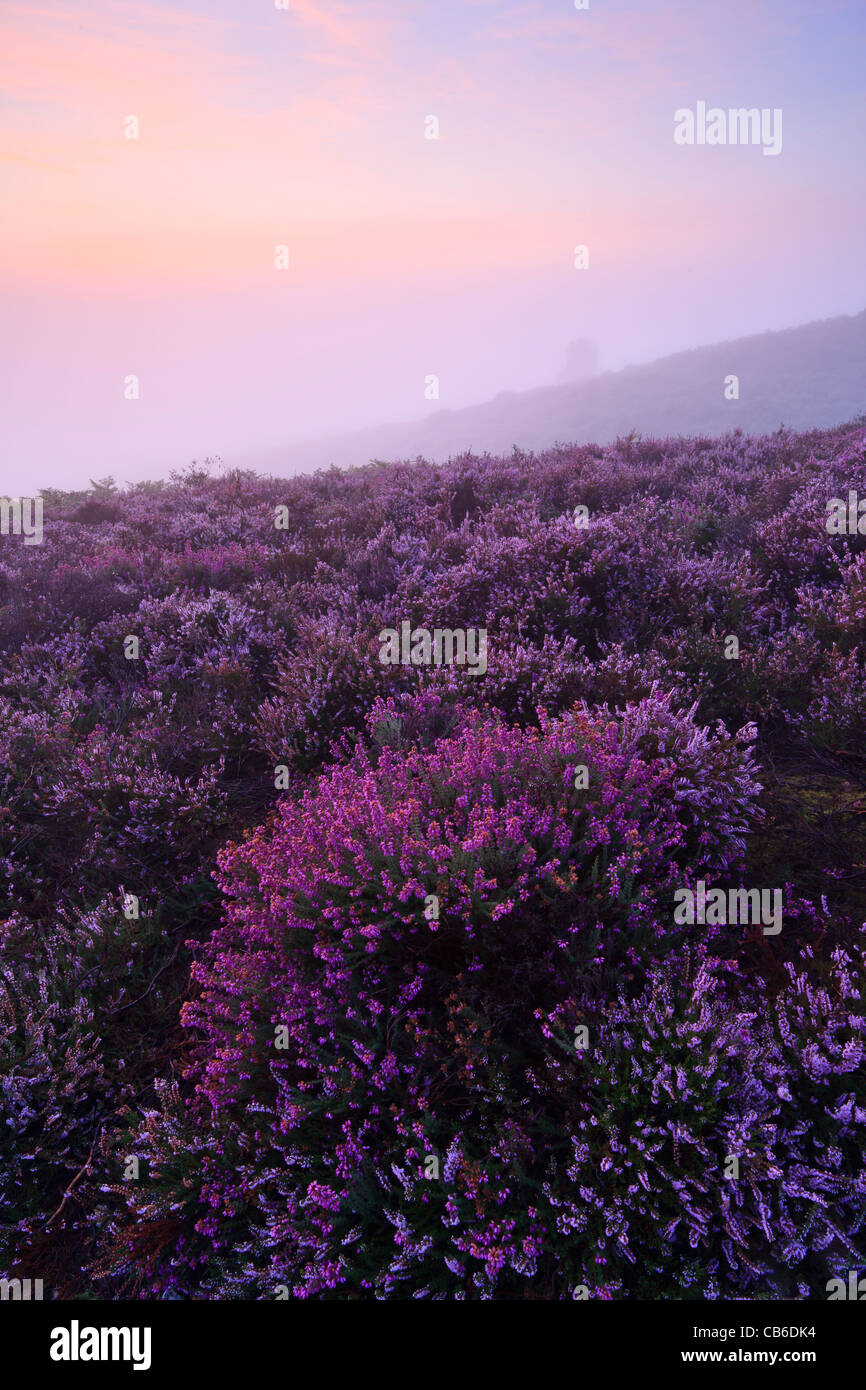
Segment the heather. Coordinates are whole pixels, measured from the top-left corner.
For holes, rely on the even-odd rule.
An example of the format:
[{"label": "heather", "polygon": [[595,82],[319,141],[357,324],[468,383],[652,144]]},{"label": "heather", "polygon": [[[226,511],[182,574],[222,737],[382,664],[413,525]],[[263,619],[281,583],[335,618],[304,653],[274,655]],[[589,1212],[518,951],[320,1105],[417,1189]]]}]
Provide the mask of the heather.
[{"label": "heather", "polygon": [[[828,500],[866,491],[866,426],[831,431],[557,447],[543,454],[378,465],[287,480],[194,467],[168,483],[45,495],[45,543],[0,536],[0,1273],[41,1276],[59,1297],[310,1298],[821,1298],[830,1275],[864,1267],[863,1068],[866,535],[827,533]],[[697,882],[782,889],[785,927],[777,938],[743,925],[675,924],[674,893]],[[377,634],[406,620],[419,627],[486,628],[488,672],[379,663]]]}]

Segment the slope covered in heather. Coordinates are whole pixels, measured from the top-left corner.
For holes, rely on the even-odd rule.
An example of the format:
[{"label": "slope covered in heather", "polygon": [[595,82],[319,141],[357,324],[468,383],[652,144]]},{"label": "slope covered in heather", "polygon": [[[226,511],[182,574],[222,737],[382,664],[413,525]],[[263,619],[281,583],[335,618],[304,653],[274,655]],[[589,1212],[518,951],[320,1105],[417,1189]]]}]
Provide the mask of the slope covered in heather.
[{"label": "slope covered in heather", "polygon": [[[43,543],[0,536],[0,1274],[43,1277],[53,1296],[431,1298],[826,1297],[826,1279],[863,1261],[864,1030],[866,533],[827,530],[832,499],[866,498],[866,429],[862,421],[825,432],[645,440],[321,473],[291,480],[193,470],[169,483],[46,496]],[[484,631],[486,667],[433,662],[383,664],[383,632]],[[781,924],[677,914],[700,885],[780,895]]]},{"label": "slope covered in heather", "polygon": [[[385,425],[270,451],[249,460],[254,466],[280,472],[330,466],[351,466],[364,458],[391,459],[420,456],[439,461],[467,450],[509,453],[514,448],[543,450],[563,441],[607,443],[636,431],[648,436],[723,434],[737,428],[758,434],[786,427],[797,430],[834,427],[866,411],[866,315],[864,311],[679,352],[654,360],[564,384],[501,393],[493,400],[455,410],[444,407],[448,381],[442,383],[443,407],[413,423]],[[736,398],[728,382],[732,375],[737,377]]]}]

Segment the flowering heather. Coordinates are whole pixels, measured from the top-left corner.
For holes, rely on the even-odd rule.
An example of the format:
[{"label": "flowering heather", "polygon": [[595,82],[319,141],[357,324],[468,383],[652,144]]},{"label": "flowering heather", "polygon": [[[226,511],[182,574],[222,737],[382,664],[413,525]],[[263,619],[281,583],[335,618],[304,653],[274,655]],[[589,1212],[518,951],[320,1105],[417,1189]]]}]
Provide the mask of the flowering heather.
[{"label": "flowering heather", "polygon": [[[540,455],[378,465],[287,480],[193,469],[169,483],[44,495],[44,542],[0,539],[0,1276],[42,1277],[53,1297],[824,1299],[827,1280],[866,1263],[864,1147],[866,536],[827,528],[830,499],[866,494],[866,423],[830,431],[558,447]],[[778,890],[785,907],[778,936],[741,921],[677,924],[674,895],[704,882],[724,890]],[[486,631],[487,667],[379,662],[380,631],[411,628]]]}]

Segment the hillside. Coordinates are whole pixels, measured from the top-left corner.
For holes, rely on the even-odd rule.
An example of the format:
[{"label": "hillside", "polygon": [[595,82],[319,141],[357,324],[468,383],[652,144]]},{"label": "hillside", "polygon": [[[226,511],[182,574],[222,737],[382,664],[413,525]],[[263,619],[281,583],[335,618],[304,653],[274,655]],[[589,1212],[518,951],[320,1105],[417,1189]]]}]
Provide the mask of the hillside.
[{"label": "hillside", "polygon": [[[578,382],[519,392],[507,391],[482,404],[458,410],[441,409],[416,422],[375,427],[267,452],[238,462],[280,473],[329,466],[349,467],[372,458],[388,460],[421,456],[437,462],[466,451],[508,453],[514,447],[538,450],[562,441],[607,443],[636,431],[645,436],[720,435],[737,428],[750,432],[770,432],[782,425],[795,429],[830,428],[866,412],[866,311],[854,316],[840,316],[781,331],[764,333],[687,351]],[[729,373],[739,376],[739,400],[725,400],[724,383]]]},{"label": "hillside", "polygon": [[[866,497],[866,426],[831,431],[564,447],[541,454],[378,465],[282,480],[193,469],[175,481],[46,496],[43,544],[0,536],[0,1277],[44,1278],[47,1297],[234,1299],[432,1298],[607,1299],[825,1298],[829,1280],[863,1265],[864,1237],[866,805],[866,535],[827,530],[833,498]],[[739,1185],[721,1171],[730,1154],[749,1166]],[[412,628],[410,657],[389,656]]]}]

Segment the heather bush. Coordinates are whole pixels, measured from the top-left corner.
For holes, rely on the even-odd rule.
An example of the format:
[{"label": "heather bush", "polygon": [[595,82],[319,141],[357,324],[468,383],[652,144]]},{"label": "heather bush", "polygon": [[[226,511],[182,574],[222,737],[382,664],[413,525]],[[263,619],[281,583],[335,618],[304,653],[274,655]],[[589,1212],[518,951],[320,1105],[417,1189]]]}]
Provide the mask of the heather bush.
[{"label": "heather bush", "polygon": [[8,1268],[20,1250],[21,1236],[30,1236],[60,1206],[65,1188],[81,1161],[76,1157],[82,1145],[94,1141],[101,1114],[100,1094],[104,1077],[102,1046],[90,1001],[77,989],[85,972],[81,945],[71,933],[60,932],[53,938],[34,939],[32,928],[11,918],[1,925],[2,957],[0,964],[0,1235],[0,1268]]},{"label": "heather bush", "polygon": [[[38,926],[17,912],[0,923],[0,1270],[8,1270],[21,1261],[33,1263],[32,1247],[36,1247],[34,1273],[62,1287],[69,1273],[55,1268],[45,1248],[48,1232],[70,1249],[86,1248],[93,1220],[90,1165],[107,1121],[106,1107],[135,1097],[148,1061],[137,1050],[138,1040],[148,1035],[143,1021],[159,1003],[152,993],[153,958],[165,965],[165,923],[145,908],[137,920],[126,919],[120,894],[104,896],[91,911],[61,908],[50,927]],[[140,997],[151,994],[137,1013]],[[118,1171],[118,1154],[114,1154],[112,1167]]]},{"label": "heather bush", "polygon": [[332,741],[346,731],[360,726],[370,701],[383,689],[385,675],[376,658],[379,645],[374,636],[382,626],[373,614],[344,621],[333,610],[322,617],[297,617],[298,647],[283,659],[274,680],[275,692],[259,706],[256,715],[257,742],[278,763],[287,762],[305,769],[315,765],[325,756]]},{"label": "heather bush", "polygon": [[[235,1048],[232,1071],[242,1082],[228,1088],[224,1060],[211,1072],[207,1107],[190,1115],[174,1088],[161,1088],[161,1110],[149,1113],[136,1139],[155,1181],[135,1207],[139,1221],[114,1261],[128,1261],[138,1242],[149,1247],[152,1289],[188,1292],[191,1284],[237,1297],[272,1298],[284,1287],[298,1297],[541,1297],[772,1298],[822,1297],[828,1278],[864,1259],[861,1213],[866,1184],[863,1154],[866,959],[859,943],[820,961],[807,945],[771,999],[762,984],[747,987],[737,967],[712,959],[696,938],[680,952],[652,961],[609,996],[591,990],[585,973],[560,960],[555,972],[538,971],[498,999],[491,951],[476,950],[474,977],[455,969],[437,1008],[424,1001],[424,964],[436,969],[429,952],[413,954],[391,1008],[384,990],[355,995],[357,972],[338,972],[350,1028],[341,1028],[324,987],[291,990],[296,1062],[280,1061],[266,1026],[259,1026],[257,1055]],[[214,960],[221,987],[208,986],[210,1030],[237,1044],[239,1011],[249,1027],[249,974],[236,974],[222,949]],[[207,1208],[177,1261],[153,1260],[153,1246],[172,1217]],[[526,960],[500,939],[501,964],[525,971]],[[334,969],[338,960],[321,936],[318,956]],[[580,1026],[587,1027],[587,1046],[574,1047]]]},{"label": "heather bush", "polygon": [[[423,748],[359,745],[351,758],[321,774],[315,791],[284,800],[268,828],[219,857],[229,919],[195,969],[202,995],[185,1009],[185,1022],[202,1033],[195,1123],[208,1133],[195,1141],[198,1202],[213,1214],[195,1227],[209,1249],[189,1252],[226,1286],[261,1293],[263,1278],[290,1283],[300,1297],[341,1285],[387,1295],[391,1281],[366,1276],[383,1257],[370,1252],[374,1228],[394,1239],[389,1200],[390,1169],[421,1134],[443,1157],[454,1139],[450,1124],[471,1125],[476,1143],[509,1147],[522,1123],[533,1151],[541,1137],[523,1116],[551,1059],[539,1018],[575,1011],[578,1001],[603,998],[619,971],[640,977],[653,953],[675,945],[669,889],[687,867],[711,873],[737,860],[758,789],[748,749],[721,731],[711,734],[655,697],[621,713],[579,711],[524,732],[470,710],[455,731]],[[258,1227],[257,1246],[273,1250],[271,1272],[259,1267],[253,1282],[234,1256],[238,1220]],[[360,1267],[345,1275],[349,1227],[365,1213]],[[501,1106],[504,1128],[491,1133],[477,1110],[483,1095]],[[589,768],[589,788],[575,790],[575,770]],[[231,1164],[209,1152],[216,1131]],[[150,1193],[140,1214],[158,1220]],[[720,773],[727,781],[725,798],[714,785]],[[454,1287],[445,1270],[435,1288]]]}]

